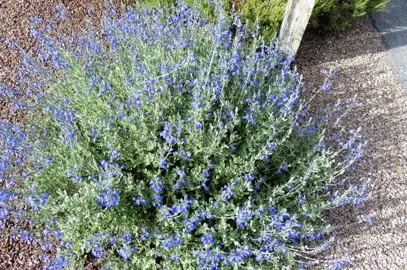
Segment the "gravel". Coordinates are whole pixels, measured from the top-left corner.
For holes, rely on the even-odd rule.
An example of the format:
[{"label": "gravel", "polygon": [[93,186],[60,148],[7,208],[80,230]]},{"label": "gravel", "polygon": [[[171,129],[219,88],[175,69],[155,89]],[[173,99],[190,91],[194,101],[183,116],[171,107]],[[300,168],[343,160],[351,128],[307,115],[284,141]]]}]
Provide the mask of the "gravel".
[{"label": "gravel", "polygon": [[[302,45],[297,56],[298,67],[305,79],[306,88],[303,95],[306,98],[311,96],[323,81],[321,70],[333,68],[337,73],[337,77],[330,92],[324,92],[318,95],[313,104],[314,107],[325,107],[333,105],[338,99],[345,100],[357,94],[361,104],[348,115],[345,122],[347,127],[355,129],[360,126],[365,139],[368,143],[363,160],[358,163],[358,168],[347,175],[355,183],[369,176],[372,182],[370,197],[366,203],[356,208],[348,207],[334,210],[329,213],[329,218],[338,228],[336,235],[337,239],[330,248],[320,259],[330,260],[341,259],[347,252],[354,269],[392,269],[407,269],[407,165],[407,122],[406,105],[407,99],[396,76],[389,65],[389,56],[380,36],[372,26],[369,20],[366,16],[344,32],[330,34],[307,31]],[[369,226],[365,222],[357,223],[359,217],[367,214],[377,215],[373,225]]]},{"label": "gravel", "polygon": [[[318,95],[312,106],[323,107],[336,103],[337,98],[345,99],[350,98],[357,94],[362,103],[347,118],[347,127],[354,128],[361,126],[365,137],[369,142],[365,157],[359,164],[358,169],[346,175],[356,181],[368,177],[372,179],[371,198],[359,208],[345,208],[337,209],[329,213],[329,219],[338,227],[337,240],[323,257],[323,259],[337,259],[343,257],[344,252],[348,253],[355,269],[407,269],[407,214],[406,204],[407,192],[406,163],[407,131],[405,107],[406,99],[401,90],[400,84],[389,66],[385,47],[380,37],[367,18],[363,18],[346,31],[334,34],[324,34],[308,31],[298,54],[298,68],[304,75],[306,86],[305,97],[311,96],[323,81],[322,69],[334,68],[338,76],[331,91]],[[9,38],[17,42],[29,52],[32,48],[32,38],[29,33],[28,19],[33,16],[53,18],[53,10],[59,0],[0,0],[0,82],[13,83],[12,75],[16,73],[20,60],[17,53],[7,48],[4,41]],[[13,241],[4,235],[0,235],[0,269],[36,269],[40,267],[37,257],[38,246],[27,244],[19,240]],[[100,15],[101,1],[89,0],[84,4],[81,0],[63,1],[65,6],[71,13],[71,21],[56,25],[58,30],[72,35],[83,26],[83,19],[87,13],[88,3],[95,7],[95,13]],[[362,216],[366,212],[376,214],[374,225],[369,226],[364,223],[355,224],[355,216]],[[10,114],[13,120],[17,120],[22,116],[13,114],[8,104],[0,102],[0,118]]]}]

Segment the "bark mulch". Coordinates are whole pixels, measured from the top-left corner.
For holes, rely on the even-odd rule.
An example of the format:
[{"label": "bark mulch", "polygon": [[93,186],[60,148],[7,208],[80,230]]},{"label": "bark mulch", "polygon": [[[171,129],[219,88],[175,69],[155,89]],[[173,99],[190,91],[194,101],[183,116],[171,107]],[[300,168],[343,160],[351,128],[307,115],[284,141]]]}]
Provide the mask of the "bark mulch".
[{"label": "bark mulch", "polygon": [[[21,60],[18,51],[9,48],[6,42],[7,38],[16,43],[30,53],[33,53],[34,43],[34,39],[30,32],[30,21],[32,17],[37,17],[47,19],[55,19],[55,7],[60,3],[69,13],[68,20],[55,24],[55,30],[60,33],[64,33],[73,37],[81,30],[85,24],[85,18],[88,13],[88,8],[92,6],[95,20],[97,21],[101,14],[103,9],[104,0],[86,0],[88,1],[77,0],[0,0],[0,83],[6,83],[13,86],[16,82],[15,79]],[[4,234],[0,234],[0,269],[14,270],[37,269],[41,268],[41,263],[38,257],[39,246],[24,242],[20,239],[14,240]],[[8,121],[13,122],[22,120],[25,116],[20,113],[16,114],[8,103],[0,99],[0,119],[8,118]],[[122,2],[116,0],[112,2],[119,7]]]}]

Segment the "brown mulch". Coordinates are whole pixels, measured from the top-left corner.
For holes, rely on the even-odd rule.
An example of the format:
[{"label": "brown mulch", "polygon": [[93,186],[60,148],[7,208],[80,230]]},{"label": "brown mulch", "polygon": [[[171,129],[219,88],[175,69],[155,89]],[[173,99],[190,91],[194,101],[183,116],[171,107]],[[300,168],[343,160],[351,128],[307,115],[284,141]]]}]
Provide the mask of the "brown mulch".
[{"label": "brown mulch", "polygon": [[[20,46],[29,53],[33,53],[34,43],[34,39],[30,33],[30,21],[32,17],[55,19],[55,14],[54,9],[60,2],[68,13],[68,20],[56,24],[54,29],[58,32],[74,37],[84,26],[89,7],[92,6],[94,15],[94,22],[100,18],[103,8],[104,0],[88,0],[86,1],[78,0],[0,0],[0,84],[5,83],[11,85],[15,85],[15,79],[21,60],[18,50],[11,49],[7,44],[5,40],[9,39]],[[41,251],[38,246],[30,244],[18,239],[13,241],[10,237],[5,234],[0,234],[0,270],[6,269],[11,270],[39,269],[41,266],[38,255]],[[12,122],[21,120],[24,116],[20,113],[15,113],[8,103],[0,99],[0,119],[8,119]],[[121,6],[122,2],[118,0],[112,1],[116,6]]]},{"label": "brown mulch", "polygon": [[[0,0],[0,83],[6,83],[14,85],[14,77],[18,70],[20,64],[21,58],[18,51],[10,48],[7,44],[7,39],[11,40],[21,47],[29,53],[34,55],[33,50],[35,44],[33,36],[30,33],[31,26],[30,22],[32,17],[36,17],[54,20],[56,19],[54,8],[61,3],[63,7],[68,13],[68,19],[62,22],[58,20],[54,28],[54,32],[62,33],[72,37],[76,37],[78,33],[84,30],[89,7],[93,8],[92,22],[97,24],[104,8],[104,0],[88,0],[84,1],[80,0]],[[0,115],[12,114],[8,105],[0,102]],[[112,2],[115,6],[123,8],[129,0],[113,0]],[[39,24],[44,27],[45,23]]]}]

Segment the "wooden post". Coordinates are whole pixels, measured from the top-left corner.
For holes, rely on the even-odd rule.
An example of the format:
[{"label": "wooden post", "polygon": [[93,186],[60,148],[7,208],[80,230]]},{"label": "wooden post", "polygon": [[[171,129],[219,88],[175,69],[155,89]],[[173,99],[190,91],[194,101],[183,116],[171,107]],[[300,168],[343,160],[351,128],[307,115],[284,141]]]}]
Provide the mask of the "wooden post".
[{"label": "wooden post", "polygon": [[288,0],[282,25],[280,29],[279,37],[280,47],[288,49],[295,55],[296,54],[301,42],[304,33],[315,4],[315,0]]}]

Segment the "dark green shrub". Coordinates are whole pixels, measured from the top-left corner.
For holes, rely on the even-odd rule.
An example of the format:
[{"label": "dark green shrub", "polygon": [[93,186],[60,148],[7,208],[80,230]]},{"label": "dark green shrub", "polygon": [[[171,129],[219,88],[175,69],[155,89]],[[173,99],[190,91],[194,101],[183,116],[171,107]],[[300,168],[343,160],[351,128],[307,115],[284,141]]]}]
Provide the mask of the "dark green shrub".
[{"label": "dark green shrub", "polygon": [[317,0],[316,6],[314,12],[311,22],[314,26],[325,28],[331,30],[341,30],[348,26],[353,19],[364,15],[369,12],[380,11],[385,4],[389,2],[389,0],[344,0],[340,1],[336,0]]},{"label": "dark green shrub", "polygon": [[[321,28],[327,30],[341,30],[348,26],[353,19],[365,15],[367,12],[378,11],[390,0],[316,0],[316,5],[310,21],[310,26],[314,28]],[[257,20],[263,36],[270,38],[277,34],[283,19],[287,0],[246,0],[242,1],[226,0],[222,0],[225,4],[225,11],[232,12],[241,12],[243,15],[243,21],[248,20],[249,25],[254,29],[254,22]],[[213,6],[207,4],[211,1],[203,0],[199,1],[199,9],[202,14],[207,17],[212,17],[213,13]],[[161,3],[163,6],[176,4],[176,0],[142,0],[139,2],[147,4],[152,7],[156,7]],[[191,5],[195,2],[192,0],[185,1]],[[130,1],[130,3],[135,3],[135,1]]]},{"label": "dark green shrub", "polygon": [[[316,4],[310,23],[311,27],[319,27],[328,30],[341,30],[348,26],[353,19],[364,15],[368,12],[374,11],[378,11],[390,0],[316,0]],[[240,10],[243,14],[245,19],[247,19],[251,22],[255,22],[257,18],[263,35],[269,38],[274,36],[278,31],[284,16],[285,8],[287,0],[247,0],[240,4]]]},{"label": "dark green shrub", "polygon": [[282,22],[284,16],[287,0],[248,0],[243,3],[241,7],[241,11],[243,14],[243,19],[249,20],[250,25],[257,20],[259,26],[260,26],[262,34],[267,38],[273,37],[278,31]]}]

